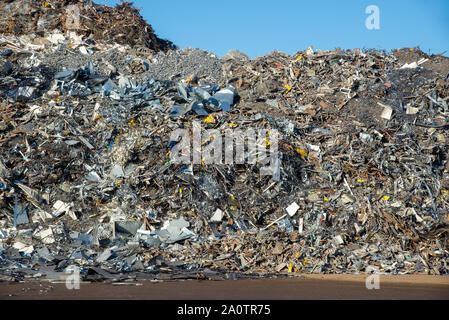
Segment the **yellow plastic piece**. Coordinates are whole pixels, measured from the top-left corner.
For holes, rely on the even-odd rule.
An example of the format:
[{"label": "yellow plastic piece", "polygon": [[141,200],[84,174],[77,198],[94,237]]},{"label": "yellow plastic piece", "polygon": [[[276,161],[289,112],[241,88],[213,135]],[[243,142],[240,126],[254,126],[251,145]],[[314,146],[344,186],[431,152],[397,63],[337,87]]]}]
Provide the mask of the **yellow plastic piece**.
[{"label": "yellow plastic piece", "polygon": [[216,122],[213,116],[212,115],[211,113],[207,118],[205,118],[203,122],[206,123],[211,124],[215,124]]},{"label": "yellow plastic piece", "polygon": [[297,148],[296,150],[300,155],[303,159],[307,157],[308,155],[307,151],[306,150]]},{"label": "yellow plastic piece", "polygon": [[263,140],[266,142],[266,146],[270,146],[270,141],[266,139]]}]

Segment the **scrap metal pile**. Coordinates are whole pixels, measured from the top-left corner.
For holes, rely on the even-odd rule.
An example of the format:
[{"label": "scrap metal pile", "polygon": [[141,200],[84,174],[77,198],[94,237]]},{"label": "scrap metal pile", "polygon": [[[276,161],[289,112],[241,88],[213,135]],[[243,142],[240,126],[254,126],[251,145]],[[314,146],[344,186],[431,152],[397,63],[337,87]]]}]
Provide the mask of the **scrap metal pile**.
[{"label": "scrap metal pile", "polygon": [[[417,49],[401,49],[390,54],[373,50],[300,51],[292,55],[276,52],[251,60],[235,50],[221,59],[200,49],[170,50],[157,53],[158,48],[144,44],[148,50],[140,50],[136,44],[111,37],[93,39],[86,30],[77,34],[55,31],[39,34],[31,30],[17,32],[0,36],[0,279],[60,279],[70,265],[80,266],[84,280],[220,278],[251,276],[294,276],[303,273],[352,273],[376,271],[392,274],[422,273],[448,274],[449,237],[449,182],[448,139],[449,59],[439,56],[427,56]],[[176,129],[191,130],[195,122],[224,135],[230,130],[263,129],[279,132],[276,175],[260,175],[261,163],[213,164],[207,162],[179,164],[170,157],[179,141],[170,139]],[[104,11],[127,16],[133,9],[123,4]],[[256,142],[267,147],[276,142],[268,135]]]},{"label": "scrap metal pile", "polygon": [[142,18],[137,9],[133,7],[131,2],[124,2],[114,7],[92,3],[92,1],[62,0],[47,1],[43,0],[5,0],[0,5],[1,14],[0,21],[0,29],[2,33],[14,35],[26,35],[33,34],[38,37],[50,31],[71,32],[75,30],[78,35],[82,35],[90,42],[99,40],[104,43],[116,43],[159,51],[165,51],[176,48],[171,41],[161,39],[156,36],[151,26]]}]

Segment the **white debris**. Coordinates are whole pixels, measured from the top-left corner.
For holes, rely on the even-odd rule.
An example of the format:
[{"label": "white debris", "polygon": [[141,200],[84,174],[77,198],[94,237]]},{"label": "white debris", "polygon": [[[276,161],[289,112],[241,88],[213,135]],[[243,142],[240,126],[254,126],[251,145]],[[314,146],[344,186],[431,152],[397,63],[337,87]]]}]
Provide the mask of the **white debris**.
[{"label": "white debris", "polygon": [[96,182],[100,182],[102,180],[100,176],[94,171],[89,172],[91,173],[86,174],[85,178],[89,180],[89,181]]},{"label": "white debris", "polygon": [[393,110],[390,106],[382,104],[383,103],[378,102],[379,105],[383,107],[384,107],[383,112],[382,110],[381,116],[383,119],[390,120],[392,115]]},{"label": "white debris", "polygon": [[56,44],[60,43],[65,41],[65,36],[60,33],[54,33],[47,37],[47,38],[51,43]]},{"label": "white debris", "polygon": [[53,214],[57,217],[58,217],[70,211],[70,205],[60,200],[58,200],[54,203],[53,208],[54,209]]},{"label": "white debris", "polygon": [[44,222],[48,219],[52,218],[53,216],[47,212],[43,210],[38,210],[37,213]]},{"label": "white debris", "polygon": [[396,201],[390,204],[391,207],[400,208],[404,205],[403,204],[402,201],[398,201],[400,200]]},{"label": "white debris", "polygon": [[39,232],[39,235],[41,239],[44,244],[50,244],[55,242],[55,240],[53,236],[53,232],[51,228],[50,228],[43,230]]},{"label": "white debris", "polygon": [[316,145],[314,145],[306,143],[306,145],[308,149],[319,153],[320,151],[320,146]]},{"label": "white debris", "polygon": [[34,251],[34,247],[32,245],[28,245],[21,242],[16,242],[13,244],[13,248],[17,249],[19,252],[23,252],[25,254],[30,254]]},{"label": "white debris", "polygon": [[224,213],[221,209],[217,208],[217,209],[213,215],[210,219],[211,222],[218,222],[222,221],[223,217],[224,217]]},{"label": "white debris", "polygon": [[291,216],[295,215],[295,214],[299,208],[298,204],[295,202],[293,202],[293,203],[289,205],[286,209],[287,213]]},{"label": "white debris", "polygon": [[400,69],[415,68],[416,68],[422,64],[428,61],[430,59],[424,58],[423,58],[418,61],[413,62],[404,64]]},{"label": "white debris", "polygon": [[26,247],[27,245],[21,242],[16,242],[13,244],[13,248],[20,250]]},{"label": "white debris", "polygon": [[82,54],[86,55],[90,54],[88,50],[85,46],[81,46],[80,45],[79,50]]},{"label": "white debris", "polygon": [[298,230],[299,234],[302,234],[303,232],[303,228],[304,220],[303,218],[299,218],[298,225]]},{"label": "white debris", "polygon": [[369,143],[373,141],[373,139],[371,135],[366,133],[360,133],[359,136],[360,140],[365,143]]},{"label": "white debris", "polygon": [[19,252],[23,252],[25,254],[29,254],[33,253],[34,249],[35,248],[31,245],[29,246],[27,246],[19,250]]},{"label": "white debris", "polygon": [[418,113],[419,109],[419,108],[412,107],[408,105],[407,104],[406,113],[406,114],[411,115],[409,114],[414,114]]},{"label": "white debris", "polygon": [[417,68],[418,66],[417,62],[413,62],[411,63],[407,63],[403,65],[400,69],[406,69],[411,68],[409,69]]},{"label": "white debris", "polygon": [[354,226],[356,230],[356,233],[359,234],[363,229],[364,228],[360,226],[356,223],[354,223]]},{"label": "white debris", "polygon": [[421,223],[423,221],[423,217],[422,219],[415,211],[415,217],[418,223]]},{"label": "white debris", "polygon": [[313,47],[311,46],[309,46],[306,51],[306,55],[309,56],[314,54]]},{"label": "white debris", "polygon": [[352,203],[354,200],[352,198],[345,194],[344,193],[341,197],[341,201],[345,204]]},{"label": "white debris", "polygon": [[83,41],[82,39],[83,35],[79,35],[75,32],[69,32],[68,34],[69,38],[71,41],[71,43],[78,45],[82,43]]},{"label": "white debris", "polygon": [[344,241],[340,235],[338,235],[334,237],[334,240],[336,244],[341,245],[339,244],[344,244]]},{"label": "white debris", "polygon": [[116,164],[111,170],[110,174],[109,174],[112,179],[116,179],[117,178],[126,176],[121,165]]}]

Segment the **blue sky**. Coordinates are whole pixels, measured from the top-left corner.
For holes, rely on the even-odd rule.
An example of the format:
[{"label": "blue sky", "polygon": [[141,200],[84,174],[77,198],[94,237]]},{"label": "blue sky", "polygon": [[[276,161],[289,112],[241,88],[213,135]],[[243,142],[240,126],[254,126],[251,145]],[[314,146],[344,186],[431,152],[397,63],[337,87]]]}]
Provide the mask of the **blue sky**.
[{"label": "blue sky", "polygon": [[[232,49],[237,49],[247,54],[252,58],[277,50],[291,54],[312,45],[316,49],[333,49],[338,46],[343,49],[362,48],[389,49],[420,46],[423,52],[437,54],[448,50],[444,55],[449,56],[449,1],[443,0],[426,1],[406,0],[376,0],[314,1],[286,0],[282,1],[270,0],[191,0],[146,1],[136,0],[134,6],[141,8],[140,13],[152,26],[158,36],[172,41],[182,49],[187,46],[201,48],[215,53],[220,57]],[[375,5],[379,8],[380,30],[368,30],[365,26],[365,21],[369,15],[365,13],[365,8],[370,5]],[[95,2],[110,5],[114,5],[121,2],[113,0],[98,0]]]}]

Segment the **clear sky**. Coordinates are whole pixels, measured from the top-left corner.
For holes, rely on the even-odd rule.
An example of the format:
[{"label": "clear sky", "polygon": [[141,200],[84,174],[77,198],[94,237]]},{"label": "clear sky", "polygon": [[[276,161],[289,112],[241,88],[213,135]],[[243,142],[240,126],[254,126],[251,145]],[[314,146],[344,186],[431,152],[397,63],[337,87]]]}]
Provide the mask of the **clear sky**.
[{"label": "clear sky", "polygon": [[[449,0],[420,0],[345,0],[339,1],[315,0],[190,0],[135,0],[134,5],[141,9],[140,13],[152,26],[158,36],[172,41],[182,49],[187,46],[201,48],[215,53],[220,57],[232,49],[237,49],[247,54],[252,58],[277,50],[291,54],[312,45],[316,49],[333,49],[338,46],[343,49],[364,48],[387,49],[419,46],[424,52],[436,54],[448,50],[444,55],[449,56]],[[370,30],[365,27],[365,20],[370,16],[364,10],[370,5],[376,5],[379,9],[379,30]],[[97,0],[96,3],[114,5],[121,2],[116,0]]]}]

